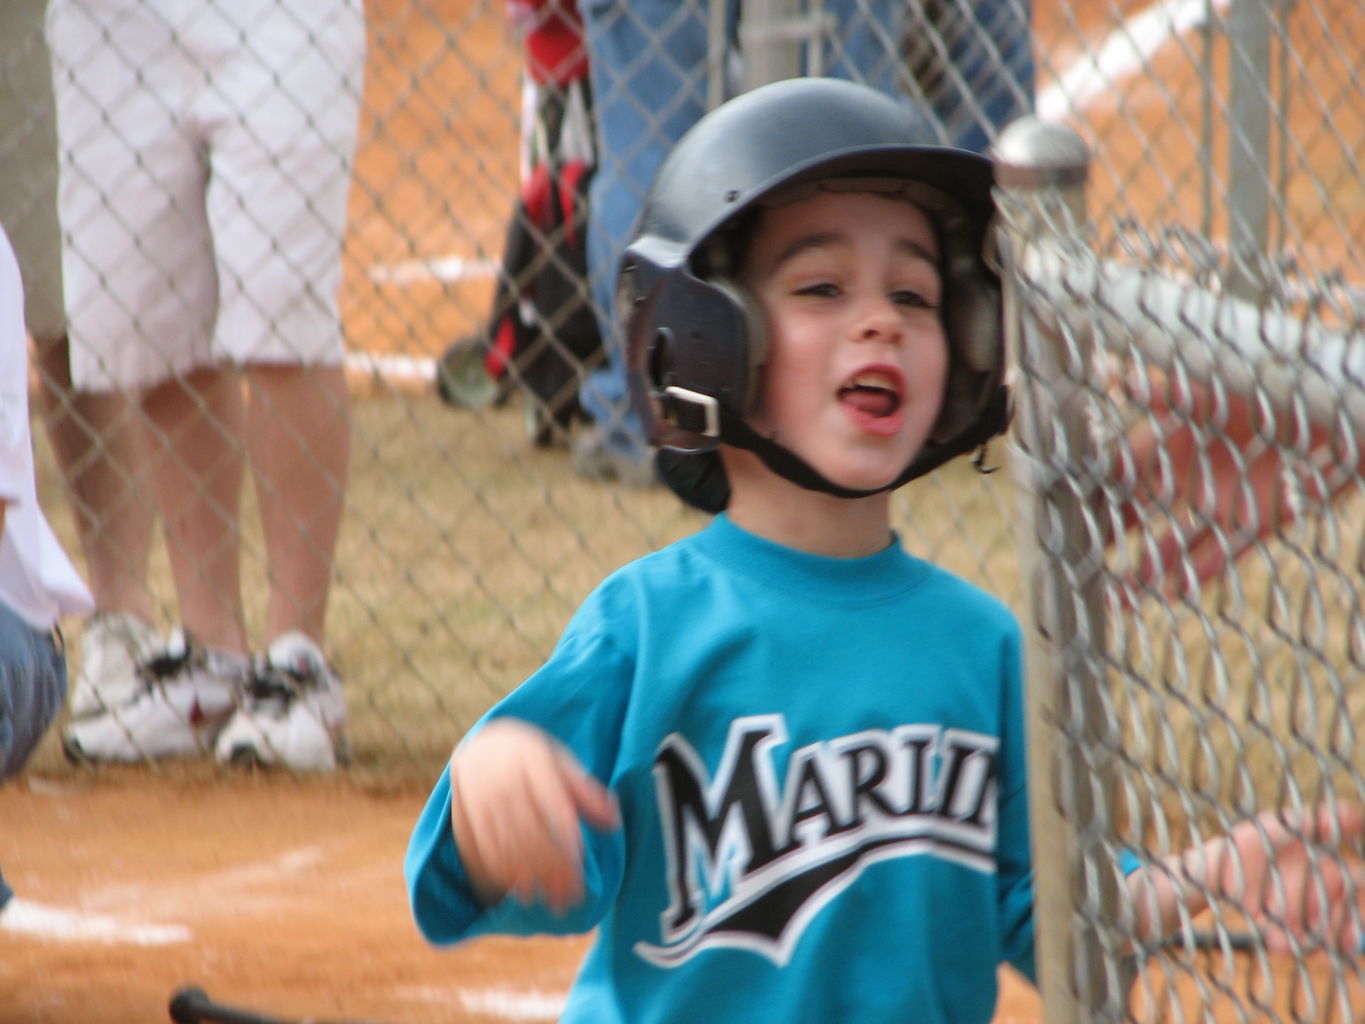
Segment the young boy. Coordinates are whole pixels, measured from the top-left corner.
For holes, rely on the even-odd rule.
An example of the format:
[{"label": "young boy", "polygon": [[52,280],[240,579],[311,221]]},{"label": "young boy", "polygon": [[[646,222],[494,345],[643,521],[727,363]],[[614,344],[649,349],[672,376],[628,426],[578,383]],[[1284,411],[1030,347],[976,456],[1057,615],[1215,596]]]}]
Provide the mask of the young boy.
[{"label": "young boy", "polygon": [[[659,172],[623,265],[621,287],[635,401],[663,454],[660,474],[685,499],[719,514],[704,531],[617,570],[581,606],[547,664],[494,708],[455,752],[413,834],[405,867],[416,920],[428,939],[444,944],[479,934],[598,931],[562,1019],[573,1022],[714,1021],[989,1021],[995,1006],[997,966],[1006,961],[1033,975],[1033,940],[1019,627],[1005,606],[975,588],[902,550],[890,526],[890,490],[1005,428],[999,283],[985,256],[992,209],[990,163],[969,153],[922,146],[910,113],[866,88],[832,80],[798,79],[755,90],[713,111],[682,140]],[[1158,892],[1159,928],[1176,893]]]}]

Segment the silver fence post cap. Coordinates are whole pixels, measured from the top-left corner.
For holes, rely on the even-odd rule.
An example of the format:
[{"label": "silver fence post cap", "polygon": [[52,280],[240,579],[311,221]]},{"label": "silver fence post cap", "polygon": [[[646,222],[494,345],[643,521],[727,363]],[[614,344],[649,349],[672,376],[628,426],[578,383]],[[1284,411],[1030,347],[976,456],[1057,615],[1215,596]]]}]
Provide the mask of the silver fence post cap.
[{"label": "silver fence post cap", "polygon": [[1073,186],[1082,184],[1086,179],[1090,157],[1089,147],[1075,130],[1061,123],[1044,121],[1031,114],[1011,122],[1002,132],[992,150],[998,184],[1005,187],[1020,187]]}]

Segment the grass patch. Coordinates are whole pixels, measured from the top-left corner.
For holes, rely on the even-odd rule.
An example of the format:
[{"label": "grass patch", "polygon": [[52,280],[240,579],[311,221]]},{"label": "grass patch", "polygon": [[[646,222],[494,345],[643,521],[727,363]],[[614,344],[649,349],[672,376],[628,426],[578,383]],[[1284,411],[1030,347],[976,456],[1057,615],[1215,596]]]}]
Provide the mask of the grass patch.
[{"label": "grass patch", "polygon": [[[632,490],[587,482],[573,472],[566,451],[531,447],[517,401],[483,411],[451,410],[433,396],[381,392],[355,402],[352,472],[329,621],[329,649],[347,684],[356,775],[387,784],[430,779],[473,720],[539,666],[582,597],[613,568],[703,526],[706,518],[685,508],[664,489]],[[1360,779],[1348,753],[1365,716],[1360,571],[1365,500],[1356,495],[1238,563],[1235,579],[1187,606],[1154,601],[1111,622],[1111,700],[1126,748],[1125,787],[1141,804],[1183,821],[1209,807],[1263,803],[1293,784],[1315,792],[1334,780]],[[1001,471],[983,476],[961,459],[896,494],[893,516],[904,546],[997,594],[1028,622],[1016,548],[1020,514],[1003,444],[991,452]],[[250,493],[245,501],[243,573],[254,627],[264,603],[262,543]],[[36,431],[43,502],[69,551],[77,550],[41,431]],[[163,550],[155,551],[152,579],[168,625],[175,617]],[[52,732],[34,761],[43,772],[68,772]],[[79,624],[71,624],[72,651],[78,652]]]}]

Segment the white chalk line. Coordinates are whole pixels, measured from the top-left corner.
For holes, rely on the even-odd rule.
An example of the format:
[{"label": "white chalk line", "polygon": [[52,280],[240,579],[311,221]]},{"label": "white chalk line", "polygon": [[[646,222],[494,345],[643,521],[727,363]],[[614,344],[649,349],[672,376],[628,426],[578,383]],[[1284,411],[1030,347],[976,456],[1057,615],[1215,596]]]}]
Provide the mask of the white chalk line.
[{"label": "white chalk line", "polygon": [[[497,265],[488,259],[469,259],[454,253],[438,257],[372,265],[368,272],[369,279],[376,284],[405,287],[434,282],[447,284],[492,277],[496,273]],[[433,358],[407,355],[364,352],[348,352],[344,368],[351,373],[374,378],[396,385],[432,385],[436,378],[436,364]]]},{"label": "white chalk line", "polygon": [[[0,915],[0,931],[52,942],[113,945],[162,946],[185,943],[193,940],[193,932],[185,925],[137,921],[42,904],[15,896]],[[568,997],[565,992],[537,989],[481,988],[458,990],[453,994],[465,1011],[515,1022],[556,1021],[562,1014]],[[443,1005],[451,1002],[451,991],[431,987],[402,989],[400,997],[415,1001]]]},{"label": "white chalk line", "polygon": [[436,377],[436,361],[429,357],[356,351],[346,353],[345,368],[350,372],[394,383],[432,384]]},{"label": "white chalk line", "polygon": [[489,259],[471,259],[454,254],[433,258],[404,260],[394,263],[377,264],[371,267],[368,274],[370,280],[378,284],[391,284],[408,285],[427,282],[456,283],[466,280],[488,278],[495,274],[498,265]]},{"label": "white chalk line", "polygon": [[526,989],[492,987],[472,989],[431,986],[408,986],[397,991],[395,995],[402,1000],[428,1005],[448,1007],[457,1001],[466,1012],[486,1017],[490,1016],[511,1021],[557,1021],[562,1014],[567,1001],[567,993],[536,988]]},{"label": "white chalk line", "polygon": [[6,932],[54,942],[91,943],[114,945],[160,946],[190,942],[193,932],[185,925],[142,922],[39,903],[15,896],[0,914],[0,932]]},{"label": "white chalk line", "polygon": [[381,883],[393,871],[390,864],[369,860],[354,865],[339,863],[339,855],[349,844],[346,839],[335,839],[284,851],[278,855],[251,862],[231,865],[216,871],[138,883],[112,885],[81,896],[82,907],[115,915],[130,912],[201,922],[229,916],[237,919],[250,914],[267,915],[298,899],[308,881],[325,873],[329,885],[354,885],[358,887]]},{"label": "white chalk line", "polygon": [[146,946],[163,946],[191,941],[194,931],[183,923],[158,923],[122,916],[124,911],[132,909],[145,914],[172,916],[185,907],[194,907],[200,915],[216,911],[217,903],[205,899],[205,892],[231,892],[234,913],[256,907],[267,909],[275,904],[281,882],[317,872],[318,866],[327,859],[329,843],[290,850],[277,857],[233,867],[212,874],[174,882],[163,881],[153,884],[117,884],[104,887],[82,897],[79,908],[51,905],[15,897],[0,914],[0,931],[52,942]]},{"label": "white chalk line", "polygon": [[1087,109],[1102,97],[1113,92],[1119,81],[1146,69],[1157,52],[1169,41],[1196,29],[1204,23],[1211,7],[1220,12],[1228,8],[1232,0],[1214,0],[1211,5],[1205,0],[1158,0],[1108,34],[1102,42],[1074,62],[1036,97],[1036,113],[1041,119],[1051,121],[1063,120],[1070,114]]},{"label": "white chalk line", "polygon": [[567,996],[563,993],[530,990],[490,989],[460,991],[459,997],[463,1007],[467,1012],[499,1017],[512,1021],[554,1021],[559,1019],[565,1007]]}]

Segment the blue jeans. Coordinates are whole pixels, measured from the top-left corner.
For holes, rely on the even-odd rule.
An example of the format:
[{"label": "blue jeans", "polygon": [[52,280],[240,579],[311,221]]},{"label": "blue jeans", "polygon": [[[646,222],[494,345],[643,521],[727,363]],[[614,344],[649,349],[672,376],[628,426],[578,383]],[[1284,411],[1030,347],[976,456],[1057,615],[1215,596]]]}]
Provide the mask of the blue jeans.
[{"label": "blue jeans", "polygon": [[67,691],[67,671],[64,651],[49,633],[37,633],[6,605],[0,602],[0,782],[21,771],[63,704]]},{"label": "blue jeans", "polygon": [[[587,376],[579,394],[582,407],[605,432],[609,446],[642,459],[647,453],[641,424],[629,405],[623,341],[617,321],[613,295],[617,262],[631,235],[648,186],[671,147],[707,110],[708,0],[581,0],[597,128],[598,162],[589,197],[588,269],[591,293],[609,361]],[[943,142],[983,152],[997,129],[1032,107],[1033,83],[1029,0],[976,0],[969,15],[954,14],[954,23],[943,30],[948,70],[928,89],[907,80],[901,49],[907,6],[903,0],[824,0],[824,8],[840,27],[821,57],[820,74],[861,81],[893,96],[911,95],[933,114]],[[738,4],[732,2],[726,12],[726,32],[733,40],[739,20]]]},{"label": "blue jeans", "polygon": [[[64,650],[55,642],[52,633],[37,633],[4,603],[0,601],[0,783],[21,771],[65,700],[67,689],[67,672]],[[8,903],[13,893],[0,874],[0,909]]]}]

